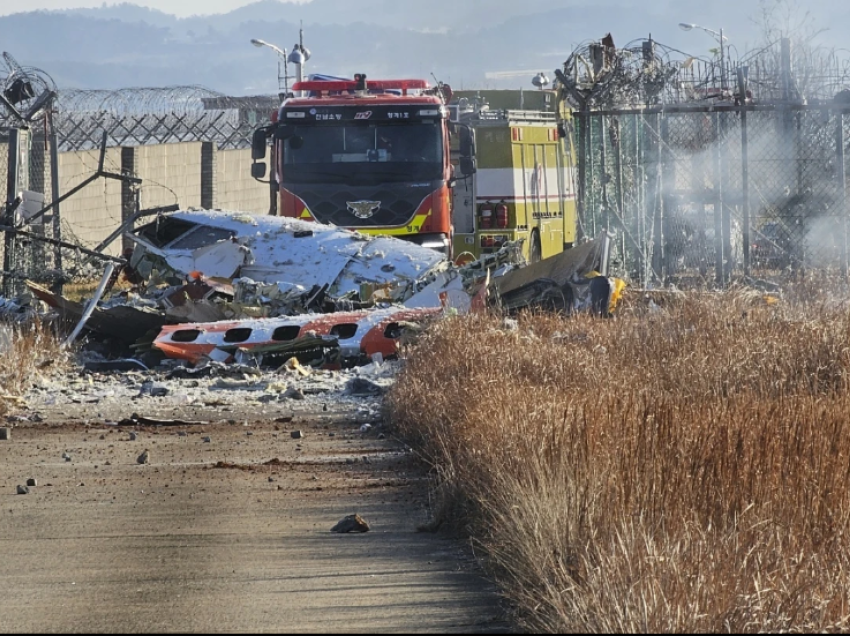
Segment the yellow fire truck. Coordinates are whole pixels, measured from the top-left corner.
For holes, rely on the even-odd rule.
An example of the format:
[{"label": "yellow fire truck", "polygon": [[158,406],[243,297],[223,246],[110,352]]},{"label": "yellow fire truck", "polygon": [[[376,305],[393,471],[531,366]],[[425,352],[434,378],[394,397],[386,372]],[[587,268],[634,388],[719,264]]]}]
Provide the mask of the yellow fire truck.
[{"label": "yellow fire truck", "polygon": [[475,167],[471,174],[462,174],[457,164],[453,191],[453,254],[468,253],[475,257],[498,250],[503,243],[525,238],[524,253],[531,263],[555,255],[575,244],[577,231],[575,166],[569,111],[560,105],[555,92],[548,90],[494,90],[490,91],[456,91],[450,106],[450,118],[455,128],[465,127],[473,132]]}]

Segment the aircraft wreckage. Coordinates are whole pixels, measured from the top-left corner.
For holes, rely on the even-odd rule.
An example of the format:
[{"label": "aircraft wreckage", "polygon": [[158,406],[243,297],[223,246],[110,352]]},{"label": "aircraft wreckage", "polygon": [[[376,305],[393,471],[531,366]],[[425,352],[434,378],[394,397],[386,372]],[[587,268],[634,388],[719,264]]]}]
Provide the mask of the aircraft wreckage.
[{"label": "aircraft wreckage", "polygon": [[[278,364],[294,356],[330,368],[366,362],[376,355],[391,357],[403,335],[446,311],[462,313],[496,304],[509,312],[535,305],[568,312],[588,309],[607,316],[620,292],[617,283],[606,276],[610,238],[608,234],[527,267],[518,241],[469,263],[457,266],[435,250],[393,237],[374,237],[330,226],[290,218],[223,211],[183,211],[166,214],[124,235],[135,245],[118,268],[109,267],[94,298],[84,307],[33,283],[27,283],[35,296],[88,330],[120,341],[138,350],[153,347],[166,356],[196,365],[205,359]],[[109,293],[121,275],[133,288]]]}]

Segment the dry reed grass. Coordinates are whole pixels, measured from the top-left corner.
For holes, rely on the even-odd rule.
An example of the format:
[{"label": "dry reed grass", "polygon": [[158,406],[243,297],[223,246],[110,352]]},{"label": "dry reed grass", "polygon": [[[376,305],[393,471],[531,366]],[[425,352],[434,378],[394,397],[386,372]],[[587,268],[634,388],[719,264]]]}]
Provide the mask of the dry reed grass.
[{"label": "dry reed grass", "polygon": [[739,290],[722,294],[683,295],[653,311],[638,303],[627,304],[615,320],[526,314],[516,330],[506,329],[499,317],[476,315],[441,321],[408,353],[407,364],[386,401],[389,418],[434,466],[442,495],[441,519],[464,529],[487,552],[492,569],[525,629],[542,632],[677,632],[840,631],[850,629],[850,394],[847,377],[850,360],[850,314],[826,294],[811,288],[798,293],[796,301],[768,305],[763,297]]},{"label": "dry reed grass", "polygon": [[[70,283],[66,283],[63,287],[62,292],[63,297],[67,299],[78,303],[85,304],[93,295],[100,282],[100,278],[90,280],[78,281]],[[123,290],[128,290],[132,288],[132,284],[125,280],[123,276],[119,276],[112,288],[112,293]]]},{"label": "dry reed grass", "polygon": [[23,324],[11,323],[0,323],[0,388],[0,416],[5,416],[14,408],[22,405],[21,397],[39,375],[58,372],[67,367],[69,360],[68,352],[61,350],[61,343],[51,326],[38,321],[31,321]]}]

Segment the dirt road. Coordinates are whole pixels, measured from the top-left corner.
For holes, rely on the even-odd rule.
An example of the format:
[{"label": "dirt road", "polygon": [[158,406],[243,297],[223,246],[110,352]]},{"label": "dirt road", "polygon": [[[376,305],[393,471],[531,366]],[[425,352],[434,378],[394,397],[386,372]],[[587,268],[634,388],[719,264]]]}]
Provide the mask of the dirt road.
[{"label": "dirt road", "polygon": [[[415,530],[428,517],[425,477],[403,445],[383,435],[372,403],[340,401],[332,392],[297,404],[277,400],[271,405],[231,392],[225,403],[185,405],[187,398],[172,383],[169,398],[128,399],[139,387],[126,377],[89,379],[58,392],[48,384],[28,397],[27,420],[15,421],[8,441],[0,441],[0,586],[5,592],[0,613],[0,632],[166,632],[506,632],[494,589],[482,578],[467,549],[448,538]],[[190,420],[177,425],[120,425],[119,417],[142,408],[157,416]],[[372,525],[370,533],[331,534],[335,522],[356,511]],[[38,481],[28,494],[15,494],[29,477]],[[85,385],[109,396],[91,399]],[[136,459],[147,448],[150,462],[142,466]]]}]

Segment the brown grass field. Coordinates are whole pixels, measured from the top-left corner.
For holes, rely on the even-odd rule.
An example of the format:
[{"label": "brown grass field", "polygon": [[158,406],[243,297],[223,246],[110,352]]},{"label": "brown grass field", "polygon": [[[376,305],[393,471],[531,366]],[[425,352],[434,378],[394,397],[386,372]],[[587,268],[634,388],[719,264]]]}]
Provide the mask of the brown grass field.
[{"label": "brown grass field", "polygon": [[[437,323],[405,352],[407,363],[384,405],[389,420],[432,466],[438,505],[433,526],[450,527],[471,537],[524,629],[536,632],[809,632],[850,630],[850,385],[850,312],[833,291],[808,283],[791,290],[777,303],[753,291],[667,295],[649,304],[638,294],[627,295],[613,320],[528,313],[512,325],[496,314],[449,317]],[[47,328],[20,326],[0,369],[2,416],[38,373],[48,373],[65,358]]]},{"label": "brown grass field", "polygon": [[413,442],[433,467],[441,506],[435,522],[467,532],[487,557],[489,569],[520,615],[521,627],[534,632],[711,632],[846,631],[850,626],[850,393],[848,389],[850,313],[831,293],[808,282],[774,303],[752,291],[678,295],[650,310],[638,297],[626,301],[614,319],[525,314],[515,330],[497,316],[474,315],[441,320],[417,343],[384,407],[400,433]]}]

